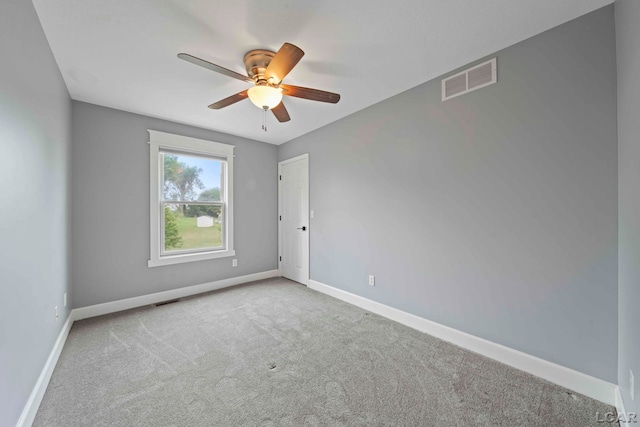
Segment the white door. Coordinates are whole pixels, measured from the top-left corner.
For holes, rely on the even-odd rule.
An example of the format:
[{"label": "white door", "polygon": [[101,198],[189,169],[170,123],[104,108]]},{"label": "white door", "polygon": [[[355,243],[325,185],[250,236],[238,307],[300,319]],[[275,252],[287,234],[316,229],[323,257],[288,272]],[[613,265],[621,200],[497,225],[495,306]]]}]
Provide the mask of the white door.
[{"label": "white door", "polygon": [[279,269],[282,276],[301,283],[307,286],[309,278],[309,194],[308,153],[288,160],[283,161],[278,163],[279,183],[278,187],[279,201]]}]

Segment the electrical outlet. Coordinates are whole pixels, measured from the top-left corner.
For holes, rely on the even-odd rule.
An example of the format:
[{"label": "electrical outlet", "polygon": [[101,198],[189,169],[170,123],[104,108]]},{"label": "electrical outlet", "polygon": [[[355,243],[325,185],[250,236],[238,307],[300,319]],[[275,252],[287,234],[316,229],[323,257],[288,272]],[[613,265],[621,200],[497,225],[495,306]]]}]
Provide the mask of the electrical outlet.
[{"label": "electrical outlet", "polygon": [[310,213],[310,218],[314,218],[314,210],[311,210]]},{"label": "electrical outlet", "polygon": [[237,259],[233,259],[232,262],[232,267],[237,267]]},{"label": "electrical outlet", "polygon": [[55,306],[54,309],[55,315],[55,319],[57,323],[59,317],[58,310],[58,306]]},{"label": "electrical outlet", "polygon": [[371,286],[375,286],[375,276],[373,275],[369,275],[369,279],[368,284]]},{"label": "electrical outlet", "polygon": [[64,307],[68,306],[67,305],[67,293],[65,292],[63,296],[64,303]]},{"label": "electrical outlet", "polygon": [[635,395],[634,397],[635,392],[634,375],[632,370],[630,369],[629,373],[630,385],[630,395],[632,400],[635,400]]}]

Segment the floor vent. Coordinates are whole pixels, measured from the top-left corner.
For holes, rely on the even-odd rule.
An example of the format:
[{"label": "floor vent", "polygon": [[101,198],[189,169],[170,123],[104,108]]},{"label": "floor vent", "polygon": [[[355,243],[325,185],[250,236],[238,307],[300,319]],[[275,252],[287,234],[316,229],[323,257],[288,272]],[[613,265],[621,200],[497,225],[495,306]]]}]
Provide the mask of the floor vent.
[{"label": "floor vent", "polygon": [[152,306],[157,307],[166,305],[178,302],[181,300],[179,299],[172,299],[174,300],[170,300],[157,303],[153,304],[152,305]]},{"label": "floor vent", "polygon": [[442,100],[444,101],[472,91],[492,84],[497,82],[497,58],[492,59],[468,69],[442,80]]}]

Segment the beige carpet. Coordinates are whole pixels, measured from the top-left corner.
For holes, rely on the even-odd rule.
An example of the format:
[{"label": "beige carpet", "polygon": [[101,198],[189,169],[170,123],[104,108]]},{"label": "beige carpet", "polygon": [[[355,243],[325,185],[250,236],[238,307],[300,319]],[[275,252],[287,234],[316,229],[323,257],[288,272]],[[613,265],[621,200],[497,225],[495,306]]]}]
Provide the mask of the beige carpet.
[{"label": "beige carpet", "polygon": [[75,322],[35,420],[34,426],[508,426],[603,426],[596,421],[614,408],[550,383],[311,290],[280,277],[231,288],[156,307],[147,307]]}]

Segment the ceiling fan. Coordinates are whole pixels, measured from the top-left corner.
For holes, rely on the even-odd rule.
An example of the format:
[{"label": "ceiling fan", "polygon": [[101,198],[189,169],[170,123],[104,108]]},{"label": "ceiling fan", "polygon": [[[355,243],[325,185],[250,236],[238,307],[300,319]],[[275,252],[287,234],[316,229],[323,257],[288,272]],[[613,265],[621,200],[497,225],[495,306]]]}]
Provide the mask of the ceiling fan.
[{"label": "ceiling fan", "polygon": [[[255,84],[253,87],[223,99],[207,106],[212,109],[220,109],[231,105],[248,97],[253,104],[265,111],[270,109],[279,122],[286,122],[290,120],[289,114],[282,101],[283,95],[291,96],[316,101],[331,103],[337,103],[340,99],[340,94],[304,87],[282,84],[282,81],[301,59],[304,53],[301,49],[291,43],[284,43],[277,53],[269,50],[258,49],[247,52],[244,57],[244,64],[247,72],[246,76],[186,53],[178,53],[178,58],[230,77]],[[266,130],[264,124],[262,129]]]}]

